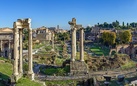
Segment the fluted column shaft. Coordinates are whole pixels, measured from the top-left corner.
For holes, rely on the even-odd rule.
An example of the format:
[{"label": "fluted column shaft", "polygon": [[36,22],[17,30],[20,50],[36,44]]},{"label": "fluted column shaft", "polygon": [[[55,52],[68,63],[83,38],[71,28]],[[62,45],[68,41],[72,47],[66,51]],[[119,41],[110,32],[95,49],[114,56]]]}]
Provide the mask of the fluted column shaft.
[{"label": "fluted column shaft", "polygon": [[71,36],[71,60],[74,61],[75,61],[76,53],[76,30],[74,29],[72,29]]},{"label": "fluted column shaft", "polygon": [[18,65],[19,53],[18,54],[19,49],[18,51],[19,45],[19,37],[18,28],[15,28],[14,33],[14,70],[13,68],[14,72],[14,75],[17,76],[18,74]]},{"label": "fluted column shaft", "polygon": [[54,52],[54,33],[52,33],[52,49]]},{"label": "fluted column shaft", "polygon": [[10,39],[9,41],[9,45],[8,54],[8,58],[11,59],[11,55],[10,44]]},{"label": "fluted column shaft", "polygon": [[19,50],[20,48],[19,53],[19,58],[20,56],[19,61],[19,73],[23,73],[23,70],[22,63],[23,65],[22,60],[22,42],[23,44],[22,39],[22,31],[24,30],[20,29],[19,32],[19,42],[20,40],[19,45]]},{"label": "fluted column shaft", "polygon": [[74,57],[76,58],[77,47],[76,44],[76,27],[74,30]]},{"label": "fluted column shaft", "polygon": [[29,38],[28,45],[29,43],[28,56],[28,62],[29,68],[28,72],[29,74],[33,74],[33,63],[32,59],[33,61],[32,52],[32,30],[33,29],[29,28]]},{"label": "fluted column shaft", "polygon": [[83,33],[83,28],[81,28],[80,31],[80,60],[83,61],[84,61],[84,50],[83,41],[83,37],[84,31]]}]

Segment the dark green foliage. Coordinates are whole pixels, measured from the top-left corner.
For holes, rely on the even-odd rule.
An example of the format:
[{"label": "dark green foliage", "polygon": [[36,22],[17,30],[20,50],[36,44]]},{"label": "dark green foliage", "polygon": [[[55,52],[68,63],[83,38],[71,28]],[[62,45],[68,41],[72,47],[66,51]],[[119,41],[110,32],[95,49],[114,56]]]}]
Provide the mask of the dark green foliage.
[{"label": "dark green foliage", "polygon": [[53,67],[49,68],[44,68],[46,69],[41,68],[40,71],[45,74],[48,75],[52,75],[56,74],[58,76],[62,76],[70,72],[69,69],[70,71],[70,66],[66,66],[63,68],[51,68]]}]

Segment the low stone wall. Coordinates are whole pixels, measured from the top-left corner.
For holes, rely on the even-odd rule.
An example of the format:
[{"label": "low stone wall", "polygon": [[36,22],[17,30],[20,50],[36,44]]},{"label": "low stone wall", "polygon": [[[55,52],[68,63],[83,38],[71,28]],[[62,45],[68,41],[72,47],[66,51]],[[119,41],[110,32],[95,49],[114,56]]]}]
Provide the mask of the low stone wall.
[{"label": "low stone wall", "polygon": [[34,77],[37,79],[43,81],[47,80],[50,81],[55,81],[68,80],[79,80],[88,79],[90,77],[88,75],[84,76],[49,76],[43,75],[39,75]]}]

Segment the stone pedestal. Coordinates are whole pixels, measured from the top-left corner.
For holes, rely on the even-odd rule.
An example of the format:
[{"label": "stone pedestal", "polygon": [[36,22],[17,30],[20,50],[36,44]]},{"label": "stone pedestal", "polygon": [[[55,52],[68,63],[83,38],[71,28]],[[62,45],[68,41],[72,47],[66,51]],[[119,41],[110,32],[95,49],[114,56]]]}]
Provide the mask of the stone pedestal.
[{"label": "stone pedestal", "polygon": [[82,62],[80,61],[71,61],[70,64],[70,71],[71,75],[75,75],[73,76],[77,75],[80,76],[81,74],[81,76],[89,74],[88,73],[88,68],[87,64],[83,61]]},{"label": "stone pedestal", "polygon": [[31,80],[35,80],[35,74],[33,73],[29,73],[28,71],[28,76]]}]

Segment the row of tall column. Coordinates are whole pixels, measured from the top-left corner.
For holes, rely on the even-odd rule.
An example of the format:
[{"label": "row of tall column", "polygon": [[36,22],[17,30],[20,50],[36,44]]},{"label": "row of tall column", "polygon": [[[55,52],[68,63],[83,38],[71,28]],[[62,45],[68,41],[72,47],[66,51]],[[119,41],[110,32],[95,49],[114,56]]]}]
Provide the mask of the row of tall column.
[{"label": "row of tall column", "polygon": [[[23,62],[22,59],[23,61],[22,54],[23,56],[22,51],[22,42],[23,44],[22,39],[22,35],[23,29],[21,28],[22,29],[16,28],[14,28],[14,69],[12,70],[14,70],[13,74],[15,75],[13,76],[17,76],[21,74],[22,76],[23,70],[23,65],[22,67]],[[32,31],[29,27],[29,39],[28,43],[29,47],[28,52],[28,68],[29,66],[28,70],[28,74],[31,74],[29,75],[33,74],[33,70],[32,55]]]},{"label": "row of tall column", "polygon": [[[71,38],[71,42],[72,40],[71,47],[71,61],[75,61],[76,55],[76,28],[74,28],[72,29]],[[83,40],[83,36],[84,32],[82,27],[80,30],[80,61],[84,61],[84,51]]]}]

